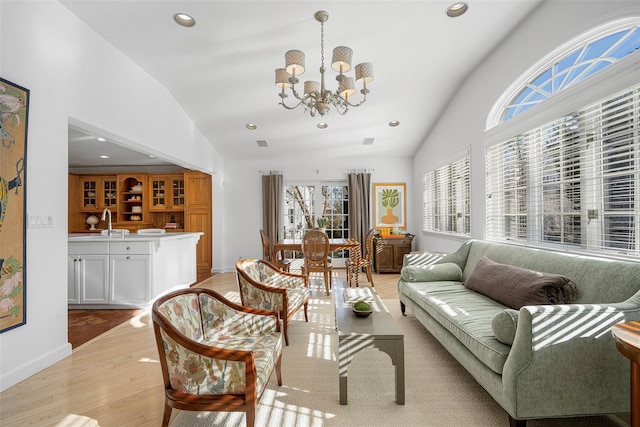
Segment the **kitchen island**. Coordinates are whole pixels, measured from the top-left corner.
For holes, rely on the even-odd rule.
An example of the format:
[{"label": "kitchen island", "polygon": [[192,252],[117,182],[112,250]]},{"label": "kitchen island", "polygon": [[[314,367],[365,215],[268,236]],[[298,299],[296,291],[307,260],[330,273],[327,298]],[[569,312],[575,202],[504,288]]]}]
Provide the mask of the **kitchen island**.
[{"label": "kitchen island", "polygon": [[193,284],[196,280],[196,245],[203,233],[199,232],[186,232],[138,234],[126,234],[114,230],[113,236],[97,234],[70,234],[68,238],[68,298],[69,308],[89,308],[93,309],[108,308],[143,308],[159,296],[171,290]]}]

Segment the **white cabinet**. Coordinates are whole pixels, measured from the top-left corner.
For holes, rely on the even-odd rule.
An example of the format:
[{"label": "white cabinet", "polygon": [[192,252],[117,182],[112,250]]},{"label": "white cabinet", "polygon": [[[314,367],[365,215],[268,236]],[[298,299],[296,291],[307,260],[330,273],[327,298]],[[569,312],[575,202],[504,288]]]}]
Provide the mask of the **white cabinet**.
[{"label": "white cabinet", "polygon": [[196,281],[196,245],[202,233],[168,233],[160,235],[142,235],[136,234],[112,237],[89,235],[73,235],[69,236],[68,279],[68,301],[71,308],[118,308],[145,307],[156,297],[174,289],[191,285]]},{"label": "white cabinet", "polygon": [[151,298],[151,242],[112,242],[110,250],[110,300],[112,304],[135,305],[145,305]]},{"label": "white cabinet", "polygon": [[108,265],[109,266],[108,244],[100,242],[88,243],[69,244],[68,273],[68,302],[71,304],[107,304],[109,301]]}]

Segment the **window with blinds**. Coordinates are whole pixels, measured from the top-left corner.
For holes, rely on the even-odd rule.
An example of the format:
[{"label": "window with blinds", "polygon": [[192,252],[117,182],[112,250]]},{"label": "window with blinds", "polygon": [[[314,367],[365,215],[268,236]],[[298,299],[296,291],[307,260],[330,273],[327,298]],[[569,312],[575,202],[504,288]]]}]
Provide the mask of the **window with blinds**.
[{"label": "window with blinds", "polygon": [[612,252],[634,256],[640,255],[640,247],[636,235],[640,222],[639,186],[640,182],[640,84],[538,128],[486,149],[487,238],[494,240],[516,240],[536,244],[562,245],[594,252]]},{"label": "window with blinds", "polygon": [[470,178],[469,155],[467,151],[462,158],[439,168],[428,172],[423,177],[423,231],[442,232],[464,235],[470,235]]}]

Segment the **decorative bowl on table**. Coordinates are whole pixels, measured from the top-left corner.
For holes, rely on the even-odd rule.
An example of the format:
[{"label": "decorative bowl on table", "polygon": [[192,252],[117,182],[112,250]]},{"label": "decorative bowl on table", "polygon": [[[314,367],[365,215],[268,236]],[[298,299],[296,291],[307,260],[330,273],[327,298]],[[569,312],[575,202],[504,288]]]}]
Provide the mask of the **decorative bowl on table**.
[{"label": "decorative bowl on table", "polygon": [[373,311],[368,303],[364,301],[357,301],[352,304],[352,310],[354,314],[358,317],[363,318],[365,318],[372,314]]}]

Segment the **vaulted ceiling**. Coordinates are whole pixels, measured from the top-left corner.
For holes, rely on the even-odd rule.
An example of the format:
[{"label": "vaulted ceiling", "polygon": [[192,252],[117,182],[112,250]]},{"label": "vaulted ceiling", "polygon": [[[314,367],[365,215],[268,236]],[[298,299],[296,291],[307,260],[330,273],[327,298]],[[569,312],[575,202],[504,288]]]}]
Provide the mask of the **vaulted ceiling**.
[{"label": "vaulted ceiling", "polygon": [[[409,156],[414,153],[465,79],[541,1],[468,0],[468,12],[457,18],[449,18],[444,11],[455,1],[143,1],[96,1],[74,0],[61,3],[168,89],[223,158],[266,159],[294,159],[300,155],[322,158],[335,156],[337,149],[341,156]],[[336,90],[335,72],[329,67],[334,46],[345,45],[353,48],[353,63],[373,62],[375,75],[366,103],[342,116],[333,111],[323,117],[313,117],[299,109],[290,112],[279,105],[280,99],[274,80],[274,69],[284,67],[284,53],[294,48],[306,53],[306,72],[300,76],[300,81],[320,79],[320,24],[313,18],[317,10],[326,10],[330,16],[324,27],[326,82],[328,89]],[[195,18],[196,24],[189,29],[174,23],[173,15],[179,11]],[[257,140],[267,141],[268,148],[258,147]],[[325,130],[316,127],[321,121],[329,124]],[[245,129],[247,123],[256,124],[257,130]],[[394,120],[401,122],[396,128],[388,125]],[[373,144],[364,144],[365,138],[373,138]],[[361,96],[358,92],[352,99],[357,102]]]}]

